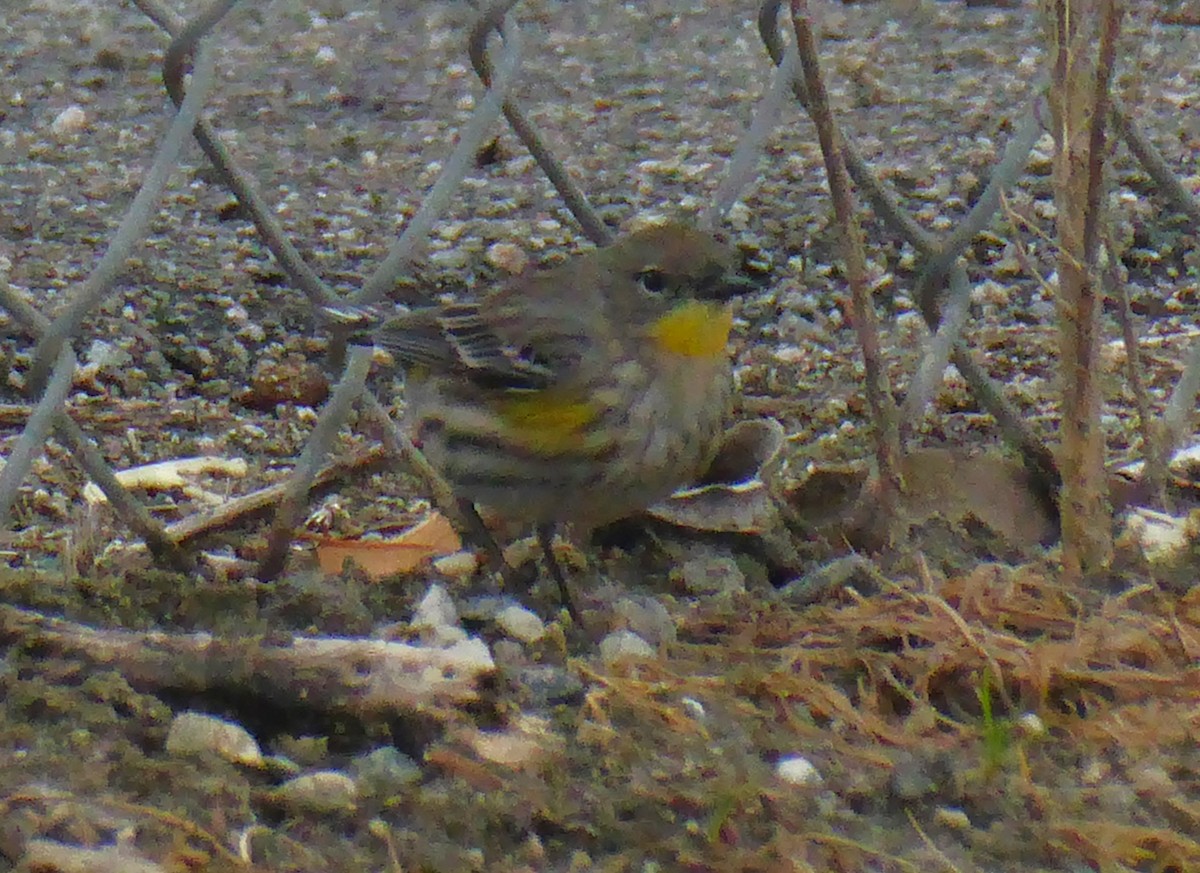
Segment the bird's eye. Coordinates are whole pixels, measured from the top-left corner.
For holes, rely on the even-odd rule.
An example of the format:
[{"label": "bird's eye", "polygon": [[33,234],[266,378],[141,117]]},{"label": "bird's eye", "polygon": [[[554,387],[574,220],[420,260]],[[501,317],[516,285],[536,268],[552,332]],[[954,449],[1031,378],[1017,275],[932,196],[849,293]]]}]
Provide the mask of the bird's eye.
[{"label": "bird's eye", "polygon": [[654,294],[660,294],[665,290],[667,285],[666,278],[662,271],[654,268],[647,268],[639,273],[637,276],[638,281],[647,292]]}]

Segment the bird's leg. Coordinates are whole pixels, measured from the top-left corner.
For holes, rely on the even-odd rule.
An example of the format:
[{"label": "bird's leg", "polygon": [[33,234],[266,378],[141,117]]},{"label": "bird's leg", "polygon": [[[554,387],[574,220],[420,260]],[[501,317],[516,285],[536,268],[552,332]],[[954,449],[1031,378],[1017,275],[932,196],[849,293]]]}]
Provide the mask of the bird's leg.
[{"label": "bird's leg", "polygon": [[536,528],[536,533],[546,566],[558,587],[562,603],[573,621],[578,625],[582,626],[581,617],[573,601],[564,572],[553,552],[553,544],[554,524],[539,524]]},{"label": "bird's leg", "polygon": [[486,554],[490,568],[495,571],[499,571],[505,566],[505,562],[502,550],[482,519],[472,502],[459,498],[456,502],[467,540],[476,544],[483,549]]}]

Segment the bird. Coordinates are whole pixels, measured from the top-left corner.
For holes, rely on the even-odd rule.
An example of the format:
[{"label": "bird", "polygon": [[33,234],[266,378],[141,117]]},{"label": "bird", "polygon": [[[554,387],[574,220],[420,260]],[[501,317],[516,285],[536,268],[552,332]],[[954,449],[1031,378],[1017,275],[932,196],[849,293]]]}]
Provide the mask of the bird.
[{"label": "bird", "polygon": [[391,353],[405,369],[404,425],[463,505],[483,506],[509,520],[532,526],[569,612],[575,613],[565,578],[549,546],[556,526],[567,525],[582,539],[598,527],[638,513],[698,478],[713,459],[730,413],[734,388],[728,343],[733,323],[732,299],[756,288],[758,283],[739,273],[739,253],[709,232],[678,220],[647,225],[551,268],[524,272],[472,301],[417,307],[384,317],[369,316],[350,338],[369,341]]}]

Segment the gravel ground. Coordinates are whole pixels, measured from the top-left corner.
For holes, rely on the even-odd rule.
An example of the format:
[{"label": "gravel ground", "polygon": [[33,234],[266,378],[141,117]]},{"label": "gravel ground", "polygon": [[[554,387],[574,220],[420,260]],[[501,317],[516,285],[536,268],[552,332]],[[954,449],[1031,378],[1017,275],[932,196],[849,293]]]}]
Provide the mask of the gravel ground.
[{"label": "gravel ground", "polygon": [[[383,583],[321,577],[304,551],[281,581],[176,574],[116,546],[132,536],[110,511],[82,500],[85,479],[63,446],[52,442],[23,490],[4,543],[3,603],[107,630],[207,631],[271,641],[295,634],[414,639],[468,632],[486,641],[497,669],[471,700],[379,716],[213,679],[167,683],[98,661],[5,613],[0,678],[0,870],[142,869],[385,870],[1200,870],[1199,599],[1159,589],[1140,564],[1114,574],[1111,591],[1075,591],[1034,551],[1018,569],[927,526],[879,558],[885,577],[809,608],[777,597],[760,562],[723,544],[616,534],[581,572],[587,634],[553,618],[553,591],[534,593],[541,619],[451,580],[457,614],[434,609],[428,571]],[[114,292],[85,323],[71,412],[115,469],[199,454],[245,460],[246,475],[151,495],[155,516],[173,522],[201,511],[210,496],[244,494],[283,480],[303,446],[327,389],[324,338],[311,313],[193,144]],[[308,262],[339,293],[357,289],[419,206],[481,94],[463,47],[473,13],[464,5],[278,1],[235,8],[214,37],[218,79],[205,111]],[[697,212],[714,192],[771,73],[748,4],[542,2],[516,7],[526,38],[518,101],[614,228],[647,213]],[[89,274],[128,208],[170,117],[159,74],[166,37],[129,2],[8,0],[0,12],[0,277],[48,314]],[[815,5],[834,109],[845,133],[926,230],[945,234],[966,214],[1027,106],[1044,61],[1039,10],[884,0],[876,5]],[[782,478],[868,456],[860,358],[840,306],[846,291],[814,128],[791,107],[768,140],[760,175],[722,227],[771,280],[740,309],[734,345],[744,419],[769,413],[787,429]],[[976,295],[968,340],[1042,433],[1055,430],[1053,299],[1044,282],[1055,269],[1049,138],[1043,138],[1009,203],[1031,226],[1001,218],[966,253]],[[549,265],[585,244],[560,199],[512,133],[497,125],[497,139],[462,186],[394,300],[475,293],[499,279],[513,256]],[[1193,339],[1197,293],[1196,228],[1167,209],[1143,170],[1118,146],[1113,165],[1112,227],[1147,348],[1147,390],[1161,407]],[[1192,191],[1200,132],[1200,19],[1188,5],[1132,3],[1126,21],[1118,84],[1133,114]],[[868,215],[868,254],[893,386],[902,392],[924,338],[910,293],[921,266],[909,245]],[[411,475],[376,463],[335,481],[319,515],[336,532],[350,535],[415,518],[426,505]],[[997,438],[956,372],[950,373],[920,436],[930,446],[985,448]],[[253,733],[266,757],[182,753],[168,732],[191,709],[228,719]],[[10,447],[23,424],[31,339],[0,312],[4,441]],[[1113,463],[1137,458],[1131,394],[1116,345],[1105,354],[1106,432]],[[210,537],[202,544],[235,560],[260,556],[266,529],[257,521]],[[353,457],[378,435],[358,421],[337,442],[338,457]],[[381,365],[373,382],[387,404],[402,405],[396,375]],[[436,615],[419,634],[403,624],[420,602]]]}]

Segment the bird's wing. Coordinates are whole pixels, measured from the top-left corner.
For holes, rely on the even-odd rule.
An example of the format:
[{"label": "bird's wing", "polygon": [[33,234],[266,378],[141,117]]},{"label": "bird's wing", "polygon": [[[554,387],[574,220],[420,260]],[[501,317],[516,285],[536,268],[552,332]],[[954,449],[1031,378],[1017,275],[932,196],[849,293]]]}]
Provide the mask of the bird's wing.
[{"label": "bird's wing", "polygon": [[425,366],[434,371],[453,372],[487,387],[523,389],[545,388],[553,383],[555,372],[534,346],[517,341],[516,337],[501,337],[496,324],[484,317],[478,304],[464,303],[417,310],[385,320],[373,333],[374,341],[408,365]]}]

